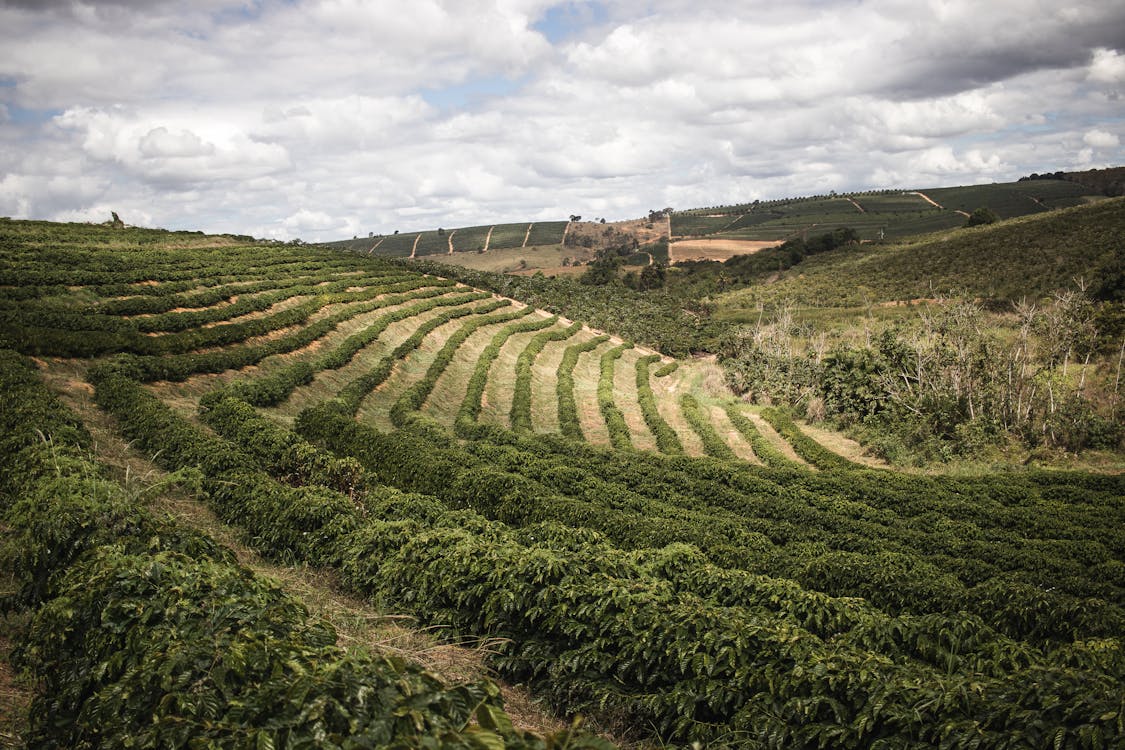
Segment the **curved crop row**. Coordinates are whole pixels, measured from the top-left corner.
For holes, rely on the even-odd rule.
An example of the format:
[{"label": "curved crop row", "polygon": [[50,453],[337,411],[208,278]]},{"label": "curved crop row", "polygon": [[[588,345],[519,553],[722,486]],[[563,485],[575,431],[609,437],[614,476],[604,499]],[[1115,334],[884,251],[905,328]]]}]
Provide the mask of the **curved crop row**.
[{"label": "curved crop row", "polygon": [[0,456],[6,476],[18,454],[21,473],[5,510],[4,560],[19,584],[22,606],[35,610],[19,650],[20,665],[36,677],[38,693],[30,709],[29,747],[273,747],[440,746],[476,750],[485,747],[545,748],[570,745],[606,748],[606,744],[565,732],[547,739],[515,731],[501,708],[497,686],[483,680],[450,688],[422,669],[395,658],[344,654],[330,626],[311,618],[301,603],[237,565],[232,554],[201,535],[156,519],[128,499],[123,488],[101,477],[103,468],[86,458],[72,431],[73,417],[59,407],[28,365],[0,351],[0,390],[20,395],[0,433],[0,443],[24,445],[19,452]]},{"label": "curved crop row", "polygon": [[[541,435],[533,441],[495,427],[480,427],[468,448],[489,464],[545,483],[589,506],[566,506],[567,522],[597,528],[627,546],[643,545],[647,540],[694,542],[727,564],[800,581],[808,587],[839,595],[862,595],[891,612],[937,613],[967,609],[983,616],[997,628],[1017,638],[1069,640],[1110,635],[1125,625],[1125,612],[1121,607],[1125,568],[1100,542],[1012,541],[1010,528],[999,527],[991,533],[966,523],[933,528],[888,509],[881,510],[841,497],[842,490],[879,494],[884,473],[849,475],[846,487],[829,485],[830,476],[813,475],[806,471],[777,473],[771,482],[759,469],[731,471],[729,463],[642,454],[608,460],[603,451]],[[1065,507],[1047,503],[1040,508],[1060,525],[1046,524],[1041,534],[1103,538],[1116,535],[1103,526],[1115,513],[1108,505],[1087,519],[1076,515],[1069,528],[1057,515]],[[685,509],[711,516],[683,526]],[[467,466],[474,463],[460,455],[450,459],[449,466]],[[931,506],[943,490],[923,489]],[[600,486],[592,479],[599,476],[626,489]],[[728,542],[710,536],[715,528],[723,528]],[[626,509],[640,515],[641,519],[614,516]],[[616,497],[622,497],[619,509],[604,507]],[[424,446],[413,447],[411,456],[425,454]],[[410,487],[440,494],[440,487]],[[487,447],[485,440],[496,440],[497,449]]]},{"label": "curved crop row", "polygon": [[705,407],[690,393],[684,393],[680,398],[679,403],[682,412],[695,433],[700,437],[706,454],[715,458],[726,461],[736,461],[737,457],[729,446],[718,434],[705,411]]},{"label": "curved crop row", "polygon": [[510,414],[510,423],[513,430],[532,432],[531,398],[532,367],[536,357],[540,354],[547,344],[553,341],[565,341],[579,332],[582,328],[582,324],[577,322],[563,329],[552,328],[536,334],[517,358],[515,368],[516,376],[513,391],[513,398]]},{"label": "curved crop row", "polygon": [[658,450],[666,454],[683,454],[683,447],[676,433],[660,415],[649,377],[649,367],[654,363],[660,361],[662,355],[654,354],[638,358],[636,365],[636,382],[639,405],[646,423],[655,437]]},{"label": "curved crop row", "polygon": [[467,393],[463,399],[456,420],[456,428],[459,433],[470,432],[476,423],[482,407],[482,400],[491,366],[499,355],[501,349],[508,339],[517,334],[537,331],[554,326],[557,322],[557,317],[552,317],[512,323],[497,332],[479,357],[473,373],[469,378]]},{"label": "curved crop row", "polygon": [[747,441],[750,445],[755,455],[767,465],[776,468],[792,468],[799,465],[791,460],[769,443],[757,428],[742,412],[736,403],[727,404],[726,413],[732,424]]},{"label": "curved crop row", "polygon": [[800,430],[788,415],[776,408],[768,407],[761,410],[761,415],[792,447],[799,456],[820,469],[846,471],[863,467],[829,450]]},{"label": "curved crop row", "polygon": [[268,375],[246,380],[236,381],[231,387],[240,397],[257,406],[276,406],[289,398],[297,387],[310,383],[319,371],[341,368],[353,359],[358,352],[372,343],[392,324],[442,306],[463,304],[465,296],[445,297],[449,290],[445,287],[427,287],[408,294],[385,298],[379,305],[371,310],[401,305],[407,302],[417,302],[381,316],[347,338],[333,349],[310,360],[299,360]]},{"label": "curved crop row", "polygon": [[514,311],[476,318],[467,322],[456,332],[449,336],[422,379],[402,393],[391,408],[390,417],[393,424],[398,427],[404,426],[410,419],[411,414],[420,410],[432,391],[438,379],[452,361],[458,348],[476,331],[483,327],[516,320],[534,312],[531,308],[526,307]]},{"label": "curved crop row", "polygon": [[581,354],[592,351],[610,338],[606,334],[586,341],[567,347],[558,367],[556,388],[558,404],[558,414],[560,430],[564,436],[578,440],[584,440],[574,396],[574,380],[573,373]]},{"label": "curved crop row", "polygon": [[92,316],[32,308],[3,316],[2,326],[15,346],[25,353],[86,358],[125,351],[140,356],[163,356],[181,354],[205,348],[226,346],[252,337],[265,335],[280,329],[306,323],[310,317],[328,306],[368,301],[383,294],[406,291],[435,284],[427,279],[416,277],[412,279],[376,285],[357,292],[340,292],[316,296],[300,304],[263,317],[153,336],[140,334],[131,320],[109,316]]},{"label": "curved crop row", "polygon": [[614,399],[614,372],[617,361],[625,351],[633,347],[632,343],[626,342],[605,352],[600,359],[600,376],[597,391],[598,405],[608,430],[612,446],[619,450],[629,450],[633,448],[628,426]]},{"label": "curved crop row", "polygon": [[[468,632],[504,634],[510,644],[494,658],[505,674],[529,681],[574,709],[601,707],[676,740],[715,741],[733,731],[747,740],[736,745],[811,748],[830,742],[851,746],[913,742],[1000,747],[1014,737],[1033,746],[1049,738],[1063,747],[1107,746],[1122,736],[1113,718],[1119,691],[1111,671],[1119,657],[1098,656],[1093,649],[1075,649],[1072,665],[1056,665],[1033,655],[1027,665],[993,678],[974,671],[939,670],[916,662],[897,663],[846,642],[826,642],[767,606],[751,609],[716,606],[697,596],[676,592],[667,580],[647,572],[676,562],[666,555],[646,561],[612,550],[587,533],[546,524],[517,532],[465,512],[449,513],[419,497],[387,498],[403,521],[355,520],[343,525],[310,505],[301,515],[325,519],[305,533],[287,522],[303,506],[299,494],[285,497],[281,514],[261,495],[229,481],[219,497],[239,519],[279,528],[267,538],[286,539],[340,568],[344,581],[366,595],[405,605],[426,621]],[[136,394],[112,393],[129,385],[102,380],[103,402],[120,415],[131,436],[150,445],[169,445],[168,456],[195,454],[186,444],[198,438],[184,433],[172,441],[144,426],[179,418],[153,400],[138,406]],[[304,423],[322,439],[362,446],[372,432],[336,411],[320,409]],[[809,695],[831,702],[838,710],[826,715],[810,709]],[[153,409],[164,413],[160,420],[145,417]],[[951,705],[940,696],[958,696]]]},{"label": "curved crop row", "polygon": [[339,391],[335,398],[353,414],[358,411],[363,398],[389,377],[395,365],[420,346],[424,338],[439,327],[450,321],[467,315],[486,314],[511,303],[506,300],[491,299],[491,295],[482,292],[474,295],[466,295],[465,303],[487,299],[491,300],[480,307],[459,306],[445,311],[423,323],[405,340],[397,346],[366,373],[350,382]]},{"label": "curved crop row", "polygon": [[[135,376],[144,381],[168,380],[180,381],[197,374],[219,372],[246,367],[257,363],[269,356],[286,353],[305,347],[332,331],[341,323],[358,315],[388,306],[393,298],[388,298],[349,307],[283,336],[261,343],[236,346],[211,352],[167,356],[129,357],[123,360]],[[451,297],[442,297],[439,304],[456,305],[488,297],[486,293],[469,293]]]}]

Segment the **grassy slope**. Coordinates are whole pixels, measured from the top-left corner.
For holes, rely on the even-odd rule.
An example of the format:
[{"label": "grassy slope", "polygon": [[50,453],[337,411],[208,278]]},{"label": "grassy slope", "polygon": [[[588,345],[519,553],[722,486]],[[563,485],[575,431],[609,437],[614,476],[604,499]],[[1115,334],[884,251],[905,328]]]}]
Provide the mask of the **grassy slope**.
[{"label": "grassy slope", "polygon": [[1125,198],[1116,198],[1090,205],[1033,215],[976,228],[952,230],[893,245],[872,245],[813,256],[782,274],[775,283],[732,292],[719,298],[720,306],[749,306],[757,301],[790,299],[800,304],[820,306],[856,306],[868,302],[930,298],[949,294],[1012,299],[1027,295],[1041,295],[1072,285],[1075,277],[1093,278],[1120,253],[1120,238],[1125,235]]}]

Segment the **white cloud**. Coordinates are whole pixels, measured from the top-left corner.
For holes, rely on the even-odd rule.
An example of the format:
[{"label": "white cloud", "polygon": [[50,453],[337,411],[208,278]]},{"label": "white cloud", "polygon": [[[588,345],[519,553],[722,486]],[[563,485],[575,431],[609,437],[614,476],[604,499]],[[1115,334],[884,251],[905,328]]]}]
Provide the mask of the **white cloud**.
[{"label": "white cloud", "polygon": [[1125,79],[1125,9],[1096,0],[1054,3],[889,0],[878,4],[823,0],[720,2],[716,0],[633,0],[573,6],[579,23],[553,47],[534,25],[563,0],[418,0],[302,0],[256,3],[216,0],[190,4],[122,1],[0,4],[0,213],[49,218],[100,216],[108,207],[161,225],[314,240],[376,232],[595,214],[624,219],[668,204],[680,207],[869,187],[911,187],[1012,179],[1028,173],[1122,162],[1120,90]]},{"label": "white cloud", "polygon": [[1098,149],[1112,149],[1118,147],[1120,143],[1118,136],[1103,130],[1097,129],[1093,129],[1085,133],[1083,137],[1083,142],[1089,146]]}]

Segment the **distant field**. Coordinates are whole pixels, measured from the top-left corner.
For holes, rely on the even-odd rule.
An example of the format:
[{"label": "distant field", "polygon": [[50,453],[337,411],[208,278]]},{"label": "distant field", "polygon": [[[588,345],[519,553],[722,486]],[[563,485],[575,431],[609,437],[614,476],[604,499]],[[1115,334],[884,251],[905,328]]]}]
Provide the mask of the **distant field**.
[{"label": "distant field", "polygon": [[1090,188],[1064,180],[1037,180],[1011,183],[928,189],[919,191],[943,207],[937,208],[915,191],[890,191],[842,196],[815,197],[679,212],[672,215],[672,236],[724,238],[748,240],[777,240],[843,227],[854,228],[863,240],[898,239],[963,225],[967,214],[980,207],[989,207],[1004,219],[1087,203],[1090,199]]},{"label": "distant field", "polygon": [[721,305],[754,307],[762,301],[787,299],[803,304],[846,307],[863,304],[864,299],[907,300],[950,294],[1012,299],[1032,293],[1043,294],[1070,287],[1079,276],[1098,284],[1121,258],[1121,238],[1125,236],[1125,198],[1113,198],[1088,205],[1025,216],[995,225],[926,235],[892,245],[865,245],[856,250],[812,256],[785,272],[772,284],[734,291],[721,298]]}]

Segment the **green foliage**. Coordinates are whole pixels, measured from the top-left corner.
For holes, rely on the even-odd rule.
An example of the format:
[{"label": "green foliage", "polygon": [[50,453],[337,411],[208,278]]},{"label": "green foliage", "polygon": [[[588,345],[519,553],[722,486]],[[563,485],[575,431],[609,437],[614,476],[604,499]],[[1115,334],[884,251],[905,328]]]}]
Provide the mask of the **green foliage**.
[{"label": "green foliage", "polygon": [[686,300],[657,292],[638,293],[619,285],[591,286],[566,278],[526,277],[472,270],[453,266],[414,262],[409,267],[435,275],[454,278],[465,284],[517,299],[536,308],[583,322],[594,328],[618,334],[623,338],[645,344],[672,356],[682,356],[694,351],[707,350],[725,326],[709,319],[710,309],[698,300]]},{"label": "green foliage", "polygon": [[[467,322],[454,334],[450,335],[421,380],[411,385],[396,401],[390,411],[390,418],[396,426],[401,427],[417,417],[416,412],[421,409],[440,376],[452,361],[456,351],[472,333],[485,326],[517,320],[533,312],[531,308],[522,309],[490,316],[475,317]],[[508,305],[507,300],[497,305],[497,310]]]},{"label": "green foliage", "polygon": [[749,442],[754,453],[764,464],[775,468],[792,468],[797,465],[768,442],[753,423],[744,414],[737,403],[730,403],[726,408],[726,413],[732,424]]},{"label": "green foliage", "polygon": [[633,343],[626,342],[605,352],[600,359],[600,375],[597,391],[597,398],[599,409],[606,423],[611,443],[616,450],[631,450],[633,446],[628,426],[614,398],[615,389],[614,378],[616,363],[626,350],[633,348]]},{"label": "green foliage", "polygon": [[683,393],[680,398],[679,402],[681,410],[689,424],[699,437],[702,442],[707,455],[726,461],[732,461],[737,459],[732,450],[718,434],[710,420],[705,413],[706,406],[700,404],[696,398],[690,393]]},{"label": "green foliage", "polygon": [[858,465],[827,449],[804,433],[799,428],[786,413],[776,408],[766,408],[761,411],[761,416],[781,435],[792,445],[796,453],[811,464],[823,470],[846,470],[860,468]]},{"label": "green foliage", "polygon": [[547,344],[553,341],[564,341],[576,335],[582,328],[582,323],[574,323],[563,329],[549,329],[535,335],[517,358],[515,383],[513,389],[513,399],[510,411],[510,423],[513,430],[532,431],[531,394],[532,369],[535,359]]},{"label": "green foliage", "polygon": [[970,227],[993,224],[1000,220],[996,213],[991,209],[987,207],[979,207],[970,214],[964,225],[966,227]]},{"label": "green foliage", "polygon": [[456,421],[457,430],[461,432],[466,430],[470,431],[481,411],[484,391],[487,384],[488,374],[492,364],[499,355],[502,347],[511,336],[521,333],[537,331],[555,326],[558,317],[538,318],[509,324],[495,334],[489,344],[482,352],[473,373],[470,377],[466,395],[463,400]]},{"label": "green foliage", "polygon": [[656,439],[657,448],[663,453],[670,454],[683,454],[683,447],[676,433],[660,415],[649,377],[649,369],[650,365],[660,361],[661,357],[658,353],[638,358],[636,365],[636,382],[638,394],[638,402],[646,423]]},{"label": "green foliage", "polygon": [[583,436],[574,395],[574,380],[573,373],[581,354],[592,351],[610,338],[602,335],[566,348],[557,370],[557,394],[560,431],[563,435],[571,439],[582,440]]}]

